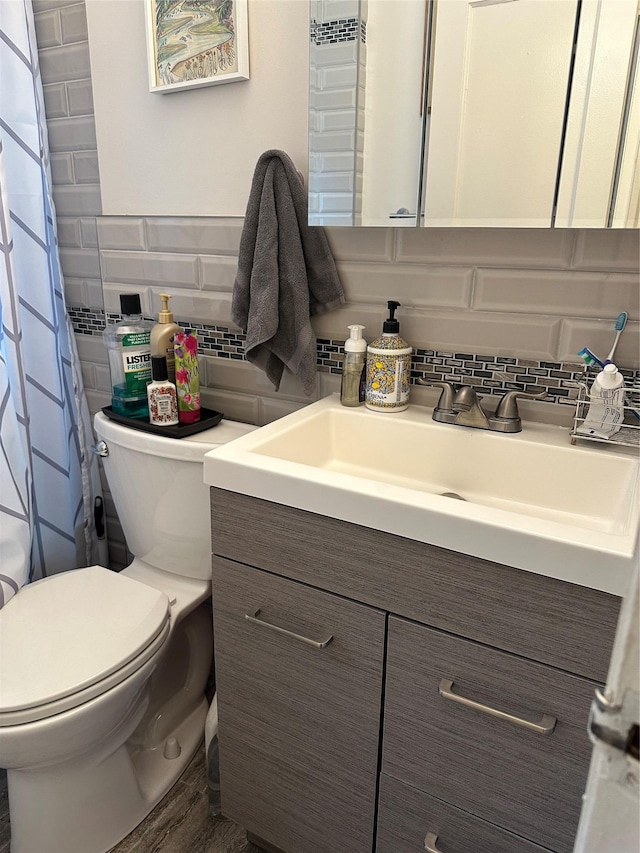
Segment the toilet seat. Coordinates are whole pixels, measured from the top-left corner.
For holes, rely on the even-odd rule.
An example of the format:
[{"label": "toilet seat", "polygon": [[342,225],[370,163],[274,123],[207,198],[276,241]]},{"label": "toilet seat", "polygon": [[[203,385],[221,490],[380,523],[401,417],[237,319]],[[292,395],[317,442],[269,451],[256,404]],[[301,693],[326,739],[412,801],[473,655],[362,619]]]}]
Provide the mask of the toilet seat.
[{"label": "toilet seat", "polygon": [[55,575],[26,586],[3,609],[0,619],[0,727],[15,725],[45,718],[77,706],[105,692],[131,675],[163,647],[170,630],[170,607],[168,597],[161,591],[97,565]]}]

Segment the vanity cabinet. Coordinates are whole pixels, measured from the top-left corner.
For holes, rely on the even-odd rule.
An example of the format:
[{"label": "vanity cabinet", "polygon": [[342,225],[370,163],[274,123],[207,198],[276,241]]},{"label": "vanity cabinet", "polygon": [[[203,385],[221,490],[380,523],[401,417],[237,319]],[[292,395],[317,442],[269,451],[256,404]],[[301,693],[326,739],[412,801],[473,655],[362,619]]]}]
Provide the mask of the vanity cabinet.
[{"label": "vanity cabinet", "polygon": [[418,853],[427,849],[464,853],[472,849],[525,853],[544,850],[570,853],[577,825],[590,756],[587,721],[594,688],[605,680],[620,602],[618,597],[330,518],[218,489],[212,489],[214,630],[219,712],[222,810],[272,850],[293,853]]},{"label": "vanity cabinet", "polygon": [[[556,669],[392,616],[389,625],[382,762],[383,773],[521,836],[544,843],[553,850],[571,851],[580,812],[585,770],[588,765],[592,746],[586,734],[587,712],[597,683]],[[445,850],[451,849],[442,831]],[[498,718],[493,712],[509,715]]]},{"label": "vanity cabinet", "polygon": [[381,611],[215,556],[213,562],[216,645],[216,674],[220,728],[220,764],[224,813],[286,853],[369,853],[373,840],[386,615]]}]

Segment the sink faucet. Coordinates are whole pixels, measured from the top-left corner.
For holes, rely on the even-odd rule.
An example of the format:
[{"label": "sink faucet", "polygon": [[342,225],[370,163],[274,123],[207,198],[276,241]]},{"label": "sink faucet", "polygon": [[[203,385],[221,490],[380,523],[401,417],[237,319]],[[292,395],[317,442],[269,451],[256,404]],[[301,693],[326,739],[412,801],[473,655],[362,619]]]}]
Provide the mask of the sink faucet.
[{"label": "sink faucet", "polygon": [[507,391],[500,400],[494,414],[490,416],[484,411],[474,388],[469,385],[456,385],[450,381],[430,380],[419,378],[417,384],[440,387],[442,390],[439,401],[433,413],[433,421],[506,433],[516,433],[522,431],[522,423],[517,406],[517,398],[540,399],[546,397],[548,389],[544,388],[538,392]]}]

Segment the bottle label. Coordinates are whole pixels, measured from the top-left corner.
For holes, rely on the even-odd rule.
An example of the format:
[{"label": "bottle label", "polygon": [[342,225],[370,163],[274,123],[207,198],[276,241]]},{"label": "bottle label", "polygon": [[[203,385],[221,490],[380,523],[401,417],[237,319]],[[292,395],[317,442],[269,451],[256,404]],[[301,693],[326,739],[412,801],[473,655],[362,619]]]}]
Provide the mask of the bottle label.
[{"label": "bottle label", "polygon": [[190,334],[180,333],[176,334],[174,351],[175,355],[175,364],[176,386],[178,398],[178,408],[180,413],[191,412],[199,412],[201,406],[200,397],[200,386],[197,351],[197,336],[195,332]]},{"label": "bottle label", "polygon": [[123,347],[144,347],[150,345],[150,333],[149,329],[144,331],[124,334],[119,340],[120,345]]},{"label": "bottle label", "polygon": [[148,390],[150,422],[156,424],[173,425],[178,423],[178,413],[175,387],[168,384],[161,386],[150,386]]},{"label": "bottle label", "polygon": [[395,353],[371,355],[367,360],[366,374],[366,405],[370,408],[389,411],[407,407],[409,396],[409,385],[411,362],[411,354],[399,356]]},{"label": "bottle label", "polygon": [[140,350],[134,351],[125,349],[122,353],[122,360],[124,376],[124,382],[127,396],[145,396],[147,383],[152,380],[151,365],[151,355],[150,350]]}]

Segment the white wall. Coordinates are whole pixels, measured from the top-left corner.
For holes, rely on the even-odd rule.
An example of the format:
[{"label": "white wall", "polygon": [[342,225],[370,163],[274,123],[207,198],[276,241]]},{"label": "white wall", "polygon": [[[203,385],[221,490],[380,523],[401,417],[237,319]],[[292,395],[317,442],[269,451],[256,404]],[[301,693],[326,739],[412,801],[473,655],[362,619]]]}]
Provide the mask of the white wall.
[{"label": "white wall", "polygon": [[244,215],[254,166],[260,154],[271,147],[285,150],[305,175],[307,170],[309,10],[307,0],[249,0],[249,48],[250,80],[167,94],[149,93],[148,84],[144,0],[86,0],[103,214],[108,215]]}]

